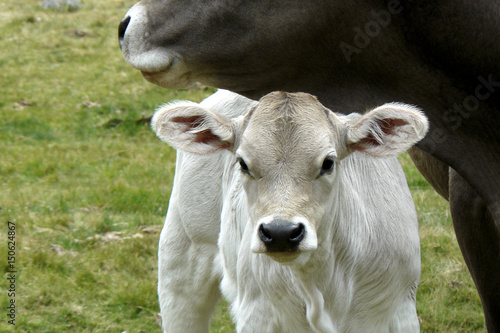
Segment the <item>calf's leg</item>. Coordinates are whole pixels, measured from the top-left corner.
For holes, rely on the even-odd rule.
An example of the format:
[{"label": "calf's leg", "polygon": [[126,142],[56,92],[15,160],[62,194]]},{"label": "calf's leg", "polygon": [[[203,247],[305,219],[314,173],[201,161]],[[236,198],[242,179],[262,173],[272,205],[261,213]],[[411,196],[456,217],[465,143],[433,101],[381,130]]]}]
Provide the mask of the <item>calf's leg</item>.
[{"label": "calf's leg", "polygon": [[213,169],[217,163],[218,154],[202,157],[198,156],[194,157],[188,154],[179,152],[177,158],[176,173],[166,221],[160,236],[159,249],[159,269],[158,292],[161,311],[163,331],[170,333],[184,332],[208,332],[211,315],[220,296],[219,288],[220,276],[220,268],[217,262],[218,249],[217,242],[220,226],[220,206],[219,197],[221,172]]},{"label": "calf's leg", "polygon": [[393,320],[390,325],[389,332],[392,333],[420,333],[420,326],[416,308],[416,295],[418,284],[415,284],[410,290],[406,299],[397,310]]},{"label": "calf's leg", "polygon": [[451,169],[450,174],[450,206],[457,239],[466,263],[478,290],[484,311],[488,332],[500,333],[500,216],[499,212],[489,208],[476,192],[458,173]]}]

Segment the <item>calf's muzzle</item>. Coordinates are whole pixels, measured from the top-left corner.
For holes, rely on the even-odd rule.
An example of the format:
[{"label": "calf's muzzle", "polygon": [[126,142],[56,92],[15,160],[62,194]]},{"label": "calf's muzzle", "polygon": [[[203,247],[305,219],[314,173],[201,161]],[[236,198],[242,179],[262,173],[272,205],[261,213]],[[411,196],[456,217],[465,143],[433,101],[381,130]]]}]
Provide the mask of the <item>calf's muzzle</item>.
[{"label": "calf's muzzle", "polygon": [[269,223],[264,223],[260,225],[258,233],[260,239],[265,245],[267,252],[296,252],[300,243],[304,238],[305,234],[305,226],[301,223],[293,223],[289,221],[279,220],[274,220]]}]

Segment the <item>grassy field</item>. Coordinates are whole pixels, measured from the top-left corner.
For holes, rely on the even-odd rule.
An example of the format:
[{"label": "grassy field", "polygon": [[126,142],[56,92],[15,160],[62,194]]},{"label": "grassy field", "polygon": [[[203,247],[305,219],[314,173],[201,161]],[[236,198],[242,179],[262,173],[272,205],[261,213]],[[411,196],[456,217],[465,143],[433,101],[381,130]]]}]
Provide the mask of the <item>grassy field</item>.
[{"label": "grassy field", "polygon": [[[117,24],[134,0],[85,0],[81,9],[72,13],[43,10],[41,0],[0,1],[0,218],[1,222],[0,264],[3,270],[0,285],[0,332],[159,332],[156,286],[158,236],[166,211],[173,177],[175,157],[174,151],[158,140],[143,121],[158,105],[173,99],[200,100],[212,93],[214,89],[168,91],[149,84],[123,61],[117,42]],[[402,160],[419,213],[422,244],[423,274],[418,296],[418,309],[423,332],[486,332],[479,300],[456,243],[447,203],[437,195],[415,170],[407,156],[403,154]],[[234,332],[224,303],[220,302],[213,323],[211,332]],[[15,240],[15,263],[8,259],[8,235]],[[9,304],[15,299],[15,326],[8,323]],[[8,280],[11,270],[17,270],[14,282],[15,296],[8,296],[12,281]]]}]

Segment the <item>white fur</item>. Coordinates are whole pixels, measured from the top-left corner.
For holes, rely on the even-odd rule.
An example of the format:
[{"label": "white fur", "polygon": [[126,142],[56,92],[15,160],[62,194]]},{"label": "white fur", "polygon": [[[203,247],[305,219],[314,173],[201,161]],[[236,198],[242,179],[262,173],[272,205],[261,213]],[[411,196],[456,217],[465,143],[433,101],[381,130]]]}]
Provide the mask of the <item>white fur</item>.
[{"label": "white fur", "polygon": [[[419,332],[415,303],[415,294],[420,275],[420,256],[417,217],[403,171],[394,155],[421,139],[427,130],[427,121],[416,109],[400,104],[390,104],[376,109],[364,116],[330,116],[342,135],[335,136],[345,141],[336,148],[345,150],[370,135],[380,138],[377,147],[363,146],[362,150],[372,155],[392,156],[375,158],[359,152],[339,154],[344,157],[337,162],[333,174],[318,178],[320,192],[313,193],[320,206],[316,213],[297,211],[291,220],[305,224],[307,232],[304,248],[292,262],[262,253],[265,249],[256,237],[256,226],[272,219],[273,213],[251,220],[257,212],[249,210],[249,202],[254,204],[253,180],[242,174],[234,156],[234,146],[208,155],[193,155],[179,151],[173,190],[166,222],[160,240],[158,289],[165,332],[207,332],[209,318],[217,297],[216,287],[222,275],[221,290],[228,300],[239,332]],[[221,142],[239,143],[245,129],[240,129],[242,121],[228,120],[247,113],[256,103],[225,91],[219,91],[196,107],[191,104],[181,111],[177,110],[182,104],[163,107],[155,115],[152,125],[161,139],[200,154],[216,150],[200,148],[191,135],[175,137],[162,129],[177,125],[163,123],[179,114],[190,115],[189,110],[197,109],[207,120],[203,128],[221,136]],[[390,138],[377,128],[377,116],[401,117],[399,110],[410,128],[395,128]]]},{"label": "white fur", "polygon": [[[225,150],[219,150],[212,154],[200,156],[178,150],[177,155],[175,176],[167,214],[159,242],[158,265],[158,292],[164,332],[208,332],[210,317],[220,296],[219,286],[222,273],[217,243],[220,230],[223,190],[221,186],[223,177],[228,177],[223,166],[228,164],[227,159],[233,159],[232,155]],[[201,107],[214,110],[229,118],[234,118],[247,112],[256,102],[224,90],[220,90],[200,103]]]}]

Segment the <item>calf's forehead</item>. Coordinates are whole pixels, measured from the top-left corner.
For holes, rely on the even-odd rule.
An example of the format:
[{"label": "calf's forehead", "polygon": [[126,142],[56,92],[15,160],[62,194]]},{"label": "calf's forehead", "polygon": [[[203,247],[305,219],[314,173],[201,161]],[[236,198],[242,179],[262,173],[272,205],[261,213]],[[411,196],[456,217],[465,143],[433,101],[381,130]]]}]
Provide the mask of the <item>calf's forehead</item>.
[{"label": "calf's forehead", "polygon": [[334,134],[336,127],[329,119],[328,115],[330,111],[324,108],[314,96],[302,93],[290,93],[276,92],[263,97],[257,106],[248,116],[242,139],[240,148],[248,154],[257,154],[257,158],[266,158],[270,162],[286,159],[296,159],[300,157],[304,161],[313,158],[323,150],[332,148]]}]

